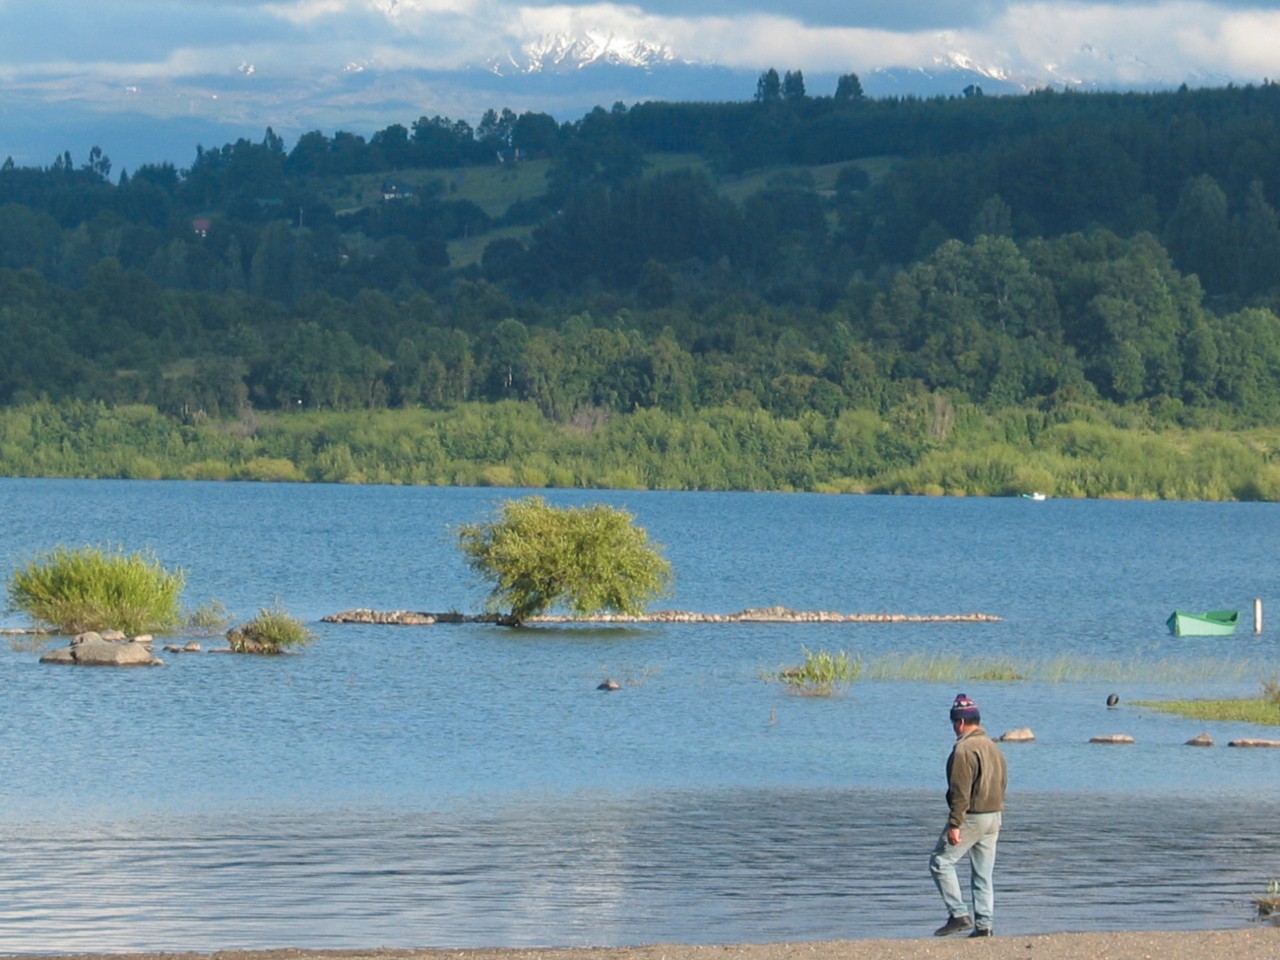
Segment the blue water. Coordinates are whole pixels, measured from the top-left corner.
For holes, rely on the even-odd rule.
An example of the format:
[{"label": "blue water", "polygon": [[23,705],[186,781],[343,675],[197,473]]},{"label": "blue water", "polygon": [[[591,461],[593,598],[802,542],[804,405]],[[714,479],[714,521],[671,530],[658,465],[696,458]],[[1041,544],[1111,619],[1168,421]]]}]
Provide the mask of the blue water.
[{"label": "blue water", "polygon": [[[546,492],[552,502],[624,505],[663,547],[676,572],[674,595],[659,606],[717,613],[769,605],[848,612],[992,613],[995,624],[678,624],[509,630],[481,625],[404,627],[322,624],[320,616],[349,608],[479,611],[485,591],[453,546],[456,525],[490,518],[506,490],[0,479],[0,571],[58,544],[118,544],[186,570],[188,606],[217,599],[239,620],[275,603],[308,621],[318,640],[299,654],[276,658],[165,654],[163,668],[119,671],[45,666],[20,641],[0,650],[4,803],[0,807],[0,951],[205,950],[235,947],[496,946],[767,941],[925,935],[942,918],[923,862],[941,824],[942,765],[951,737],[945,709],[959,686],[980,702],[992,733],[1029,725],[1037,742],[1007,745],[1012,788],[997,878],[1001,932],[1234,926],[1250,922],[1250,902],[1279,871],[1280,751],[1227,749],[1226,740],[1275,730],[1185,721],[1130,705],[1140,699],[1253,694],[1276,670],[1276,630],[1251,631],[1252,599],[1274,602],[1280,512],[1272,505],[937,499],[762,494]],[[917,653],[1046,661],[1122,660],[1129,681],[938,683],[860,680],[841,698],[796,698],[760,676],[802,659],[802,647],[846,650],[866,660]],[[1171,639],[1163,621],[1173,609],[1241,608],[1243,625],[1233,638]],[[1092,746],[1090,735],[1132,733],[1133,747]],[[1202,730],[1219,741],[1211,750],[1182,746]],[[623,684],[615,694],[595,691],[606,676]]]}]

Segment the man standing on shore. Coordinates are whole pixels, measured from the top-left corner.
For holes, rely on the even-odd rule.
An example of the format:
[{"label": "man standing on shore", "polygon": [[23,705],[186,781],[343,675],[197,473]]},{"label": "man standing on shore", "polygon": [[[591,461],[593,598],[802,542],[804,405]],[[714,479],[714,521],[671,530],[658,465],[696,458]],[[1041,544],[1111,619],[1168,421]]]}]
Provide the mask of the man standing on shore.
[{"label": "man standing on shore", "polygon": [[[964,694],[957,694],[949,715],[957,738],[946,764],[949,818],[930,859],[930,871],[949,913],[948,921],[934,932],[937,937],[970,930],[973,938],[993,935],[993,870],[1007,784],[1007,770],[1003,754],[982,728],[979,707]],[[967,853],[970,859],[974,917],[971,921],[956,873],[956,865]]]}]

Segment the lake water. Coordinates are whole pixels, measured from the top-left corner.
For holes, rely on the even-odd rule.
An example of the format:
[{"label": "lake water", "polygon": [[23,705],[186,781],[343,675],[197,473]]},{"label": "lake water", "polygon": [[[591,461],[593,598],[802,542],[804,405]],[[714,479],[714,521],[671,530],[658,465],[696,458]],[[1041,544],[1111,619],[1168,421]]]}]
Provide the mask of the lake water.
[{"label": "lake water", "polygon": [[[321,616],[349,608],[479,611],[486,593],[453,545],[456,524],[488,519],[510,490],[27,480],[0,480],[3,573],[54,545],[122,545],[187,571],[186,605],[219,600],[237,620],[277,603],[308,622],[318,640],[299,654],[273,658],[167,654],[156,670],[91,670],[43,665],[20,641],[0,649],[3,682],[0,949],[6,952],[170,951],[257,947],[621,945],[654,942],[744,942],[927,935],[944,917],[924,864],[945,815],[942,767],[952,738],[945,710],[960,689],[978,701],[992,733],[1029,725],[1037,741],[1006,745],[1012,784],[997,874],[999,932],[1243,926],[1280,865],[1280,750],[1227,749],[1229,738],[1277,735],[1266,728],[1181,720],[1132,705],[1138,699],[1250,695],[1277,672],[1277,629],[1252,633],[1253,598],[1276,608],[1280,508],[1273,505],[558,491],[543,494],[553,503],[624,505],[663,547],[676,572],[674,595],[660,606],[718,613],[771,605],[845,612],[992,613],[992,624],[675,624],[511,630],[481,625],[404,627],[322,624]],[[913,654],[1007,659],[1037,668],[1036,679],[1013,682],[864,680],[838,698],[793,697],[761,675],[800,661],[805,649],[846,650],[870,663]],[[1163,624],[1172,608],[1240,608],[1243,624],[1232,638],[1172,639]],[[1052,679],[1075,666],[1120,662],[1125,680]],[[1134,746],[1089,745],[1091,735],[1132,733]],[[1219,744],[1207,750],[1182,745],[1204,730]],[[595,690],[606,676],[623,684],[614,694]]]}]

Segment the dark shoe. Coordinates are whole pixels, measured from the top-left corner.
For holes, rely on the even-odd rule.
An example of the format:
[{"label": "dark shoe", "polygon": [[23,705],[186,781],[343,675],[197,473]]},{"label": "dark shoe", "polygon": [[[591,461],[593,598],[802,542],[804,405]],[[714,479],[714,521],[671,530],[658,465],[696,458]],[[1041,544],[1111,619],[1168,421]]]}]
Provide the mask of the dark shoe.
[{"label": "dark shoe", "polygon": [[988,937],[993,936],[993,930],[990,928],[975,928],[969,938]]},{"label": "dark shoe", "polygon": [[934,932],[934,936],[946,936],[972,929],[973,926],[969,916],[951,916],[945,924]]}]

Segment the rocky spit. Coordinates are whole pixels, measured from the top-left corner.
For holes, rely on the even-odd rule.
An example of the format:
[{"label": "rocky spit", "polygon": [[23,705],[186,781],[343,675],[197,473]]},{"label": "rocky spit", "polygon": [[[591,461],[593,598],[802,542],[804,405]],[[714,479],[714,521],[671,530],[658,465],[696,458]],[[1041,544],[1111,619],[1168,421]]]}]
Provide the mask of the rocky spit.
[{"label": "rocky spit", "polygon": [[[527,618],[525,624],[616,623],[622,624],[655,623],[914,623],[939,622],[981,623],[1000,622],[1002,618],[984,613],[941,614],[921,615],[894,613],[843,613],[827,611],[798,611],[778,606],[722,614],[681,611],[657,611],[636,615],[606,613],[589,616],[545,615]],[[504,620],[499,614],[482,614],[472,615],[453,612],[436,613],[404,610],[382,611],[367,609],[353,609],[325,616],[323,622],[417,626],[437,624],[500,623]]]}]

